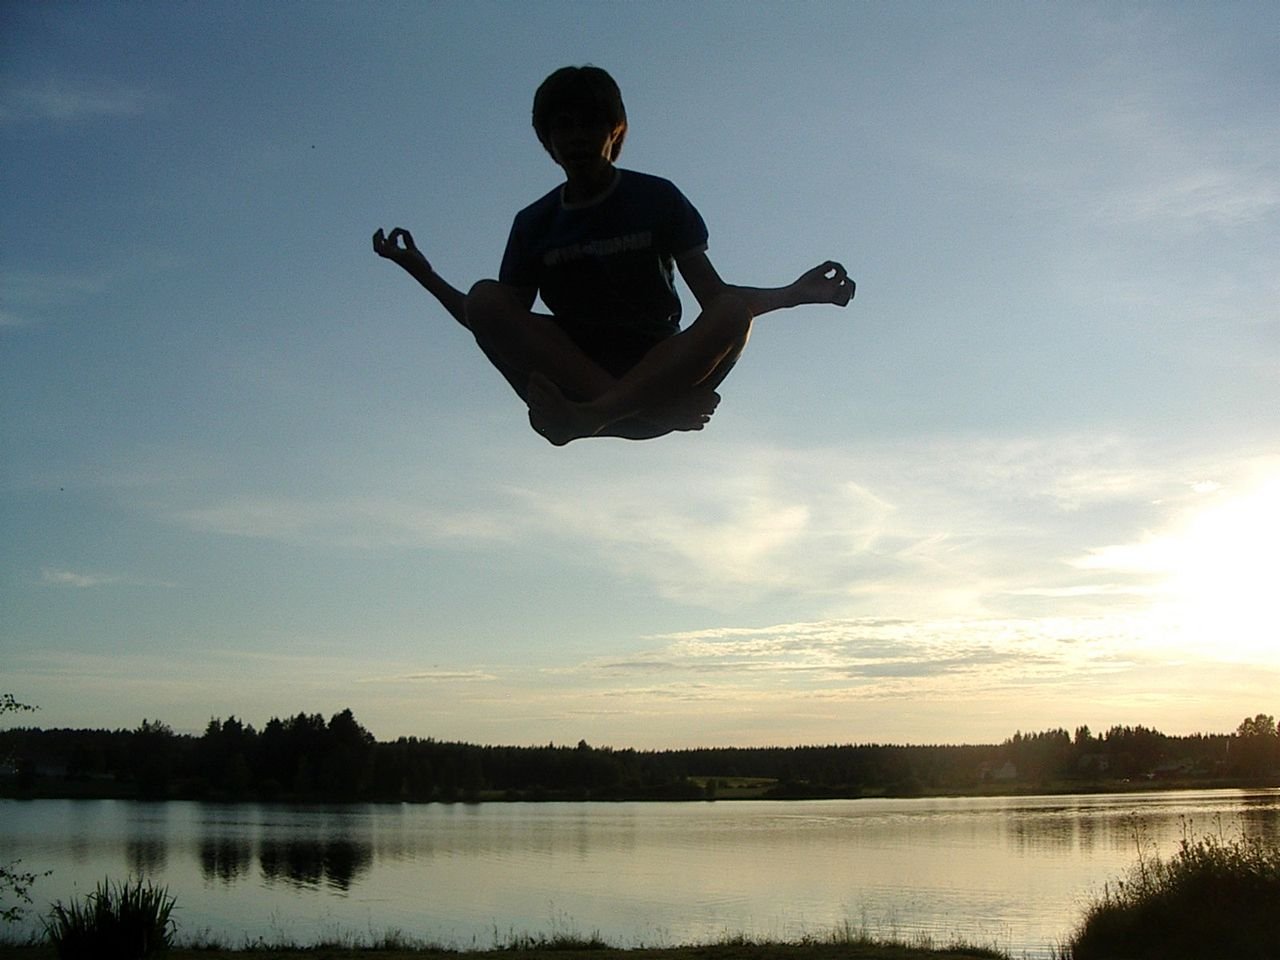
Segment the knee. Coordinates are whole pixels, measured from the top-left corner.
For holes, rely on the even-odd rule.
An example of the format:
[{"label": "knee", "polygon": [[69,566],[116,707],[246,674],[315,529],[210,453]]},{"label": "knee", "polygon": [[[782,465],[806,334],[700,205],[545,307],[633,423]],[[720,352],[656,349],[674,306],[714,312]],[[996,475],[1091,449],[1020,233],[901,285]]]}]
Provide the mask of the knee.
[{"label": "knee", "polygon": [[466,296],[466,301],[468,308],[475,307],[484,309],[504,303],[508,298],[508,294],[499,282],[491,279],[483,279],[478,281],[471,287]]},{"label": "knee", "polygon": [[481,299],[498,295],[502,292],[502,286],[498,281],[491,279],[482,279],[473,284],[467,295],[468,301],[474,298]]},{"label": "knee", "polygon": [[494,318],[498,316],[509,300],[509,295],[497,281],[486,279],[475,283],[466,295],[465,306],[467,325],[474,333],[479,333],[489,328]]}]

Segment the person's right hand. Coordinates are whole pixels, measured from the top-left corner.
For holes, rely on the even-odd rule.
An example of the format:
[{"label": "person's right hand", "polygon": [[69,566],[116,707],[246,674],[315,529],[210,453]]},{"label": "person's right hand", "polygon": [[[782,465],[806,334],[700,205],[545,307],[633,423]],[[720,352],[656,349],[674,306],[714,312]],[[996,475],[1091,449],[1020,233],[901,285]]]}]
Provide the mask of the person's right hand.
[{"label": "person's right hand", "polygon": [[408,230],[398,227],[391,230],[390,234],[384,235],[383,229],[379,228],[374,234],[372,240],[374,250],[379,256],[392,261],[411,273],[431,272],[432,267],[416,246],[412,236]]},{"label": "person's right hand", "polygon": [[834,261],[828,261],[805,272],[792,286],[796,294],[796,303],[833,304],[845,307],[855,295],[856,285],[848,276],[844,266]]}]

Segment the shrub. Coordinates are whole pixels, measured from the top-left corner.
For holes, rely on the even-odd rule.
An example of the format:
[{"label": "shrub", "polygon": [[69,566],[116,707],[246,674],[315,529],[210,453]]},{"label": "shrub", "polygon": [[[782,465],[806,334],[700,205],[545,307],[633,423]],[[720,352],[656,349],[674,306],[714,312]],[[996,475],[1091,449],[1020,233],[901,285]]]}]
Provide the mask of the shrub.
[{"label": "shrub", "polygon": [[[25,913],[25,904],[31,904],[30,888],[39,876],[35,873],[19,870],[20,860],[9,863],[0,864],[0,921],[7,925],[18,923]],[[0,715],[11,712],[33,711],[38,708],[20,702],[10,693],[2,693],[0,697]],[[0,766],[13,759],[6,755],[0,755]],[[14,899],[7,907],[2,901],[10,895]]]},{"label": "shrub", "polygon": [[1126,878],[1111,885],[1089,907],[1067,950],[1071,960],[1194,960],[1274,960],[1280,956],[1280,845],[1253,836],[1229,840],[1214,836],[1200,838],[1184,837],[1177,852],[1169,860],[1141,858]]},{"label": "shrub", "polygon": [[[19,870],[20,859],[0,866],[0,920],[5,924],[16,924],[23,916],[25,912],[24,904],[31,904],[30,888],[37,878],[37,874]],[[15,902],[5,907],[3,900],[11,894]]]},{"label": "shrub", "polygon": [[93,958],[100,960],[134,960],[166,951],[171,944],[175,925],[171,917],[174,901],[165,888],[140,880],[116,884],[105,880],[91,893],[85,895],[83,903],[74,901],[68,906],[55,902],[45,923],[46,934],[62,960]]}]

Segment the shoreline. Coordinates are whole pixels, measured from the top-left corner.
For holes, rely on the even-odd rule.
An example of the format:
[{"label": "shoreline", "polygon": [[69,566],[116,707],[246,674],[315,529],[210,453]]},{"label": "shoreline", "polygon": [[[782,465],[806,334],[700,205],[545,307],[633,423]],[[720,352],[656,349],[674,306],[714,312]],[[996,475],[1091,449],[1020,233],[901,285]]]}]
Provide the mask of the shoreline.
[{"label": "shoreline", "polygon": [[[106,784],[94,781],[57,784],[59,789],[6,790],[0,785],[0,799],[24,801],[47,800],[130,800],[148,802],[206,802],[224,804],[266,804],[346,806],[405,804],[411,806],[528,803],[702,803],[759,801],[982,799],[1131,794],[1187,791],[1280,789],[1280,782],[1267,778],[1120,780],[1094,781],[1053,781],[1013,785],[866,792],[814,789],[804,789],[804,785],[753,784],[745,787],[721,786],[714,795],[705,795],[699,785],[695,794],[682,796],[622,795],[613,796],[581,795],[571,791],[479,791],[477,795],[452,799],[415,800],[392,798],[356,800],[294,796],[233,796],[217,793],[202,796],[181,792],[165,797],[146,796],[128,784]],[[690,782],[695,785],[701,778],[694,777]]]},{"label": "shoreline", "polygon": [[[837,938],[830,941],[774,942],[742,940],[668,947],[619,947],[607,945],[559,945],[553,942],[470,951],[427,946],[372,945],[354,946],[319,944],[311,947],[258,945],[240,947],[176,946],[163,953],[165,960],[1010,960],[1010,955],[995,949],[964,944],[938,945],[857,939],[844,941]],[[0,943],[0,954],[10,960],[51,960],[57,956],[55,948],[47,944],[11,946]]]}]

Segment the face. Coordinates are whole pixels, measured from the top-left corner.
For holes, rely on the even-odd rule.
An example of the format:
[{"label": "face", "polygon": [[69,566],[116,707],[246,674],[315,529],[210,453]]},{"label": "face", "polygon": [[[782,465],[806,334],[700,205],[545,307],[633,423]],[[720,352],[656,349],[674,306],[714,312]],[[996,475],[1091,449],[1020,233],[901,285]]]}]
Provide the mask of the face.
[{"label": "face", "polygon": [[624,125],[613,126],[607,119],[577,113],[566,112],[553,115],[547,129],[552,155],[569,177],[588,177],[602,172],[610,165],[614,147],[626,129]]}]

